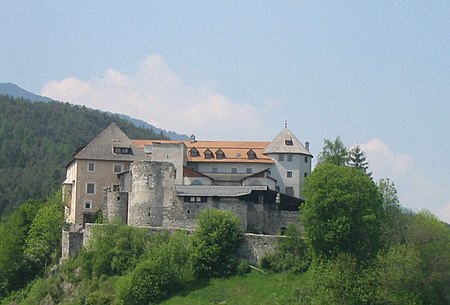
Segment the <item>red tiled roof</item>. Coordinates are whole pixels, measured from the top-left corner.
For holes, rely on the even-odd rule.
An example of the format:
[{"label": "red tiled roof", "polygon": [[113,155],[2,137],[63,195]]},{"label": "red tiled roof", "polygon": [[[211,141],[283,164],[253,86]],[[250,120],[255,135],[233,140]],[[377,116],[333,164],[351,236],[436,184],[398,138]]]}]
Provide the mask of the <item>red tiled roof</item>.
[{"label": "red tiled roof", "polygon": [[[132,143],[139,148],[143,150],[145,145],[151,145],[154,143],[166,143],[170,144],[181,143],[181,142],[185,144],[187,148],[187,160],[193,162],[203,162],[226,163],[265,163],[270,164],[275,162],[263,154],[263,150],[270,142],[244,141],[197,141],[193,142],[189,140],[182,141],[170,140],[133,140]],[[199,153],[199,157],[192,157],[189,152],[193,148],[197,149]],[[213,158],[206,160],[204,152],[209,149],[213,154]],[[221,159],[216,158],[215,154],[219,149],[224,153],[225,158]],[[247,154],[251,149],[256,155],[256,159],[249,159]]]}]

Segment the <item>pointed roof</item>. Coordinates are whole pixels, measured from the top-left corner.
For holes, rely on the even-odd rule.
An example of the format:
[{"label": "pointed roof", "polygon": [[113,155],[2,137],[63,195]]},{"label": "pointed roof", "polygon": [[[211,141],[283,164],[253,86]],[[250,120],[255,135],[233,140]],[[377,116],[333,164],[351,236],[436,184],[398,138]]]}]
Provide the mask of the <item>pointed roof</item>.
[{"label": "pointed roof", "polygon": [[263,152],[264,154],[279,153],[287,153],[302,154],[312,156],[312,155],[309,151],[295,136],[286,126],[264,149]]},{"label": "pointed roof", "polygon": [[[135,146],[133,145],[131,141],[115,123],[112,123],[87,145],[74,156],[74,159],[103,160],[126,161],[145,159],[145,154]],[[119,148],[128,148],[128,153],[114,153],[114,147]]]}]

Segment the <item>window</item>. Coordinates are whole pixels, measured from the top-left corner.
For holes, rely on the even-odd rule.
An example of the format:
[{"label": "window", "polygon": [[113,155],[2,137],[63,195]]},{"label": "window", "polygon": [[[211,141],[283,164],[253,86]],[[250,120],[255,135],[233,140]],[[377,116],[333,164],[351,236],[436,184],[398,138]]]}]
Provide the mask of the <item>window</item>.
[{"label": "window", "polygon": [[252,172],[252,168],[246,168],[246,172],[247,174],[251,174]]},{"label": "window", "polygon": [[304,173],[304,174],[305,179],[308,175],[308,173]]},{"label": "window", "polygon": [[120,191],[120,185],[118,184],[113,184],[112,186],[112,190],[113,192],[117,192]]},{"label": "window", "polygon": [[275,186],[275,191],[278,192],[280,191],[280,187],[279,186]]},{"label": "window", "polygon": [[293,143],[292,139],[286,139],[285,141],[285,145],[290,146],[294,145],[293,144]]},{"label": "window", "polygon": [[293,155],[292,154],[288,154],[287,156],[287,160],[288,162],[292,162],[293,160]]},{"label": "window", "polygon": [[278,157],[278,161],[284,161],[284,155],[283,154],[279,154]]},{"label": "window", "polygon": [[218,173],[218,168],[217,167],[213,167],[212,169],[212,173]]},{"label": "window", "polygon": [[216,158],[219,159],[224,159],[225,157],[225,155],[223,151],[219,149],[219,150],[216,151]]},{"label": "window", "polygon": [[263,195],[259,195],[258,198],[258,204],[264,204],[264,196]]},{"label": "window", "polygon": [[294,191],[292,186],[287,186],[286,189],[286,195],[293,196],[294,196]]},{"label": "window", "polygon": [[287,178],[292,178],[292,171],[287,171]]},{"label": "window", "polygon": [[113,167],[113,172],[116,173],[121,173],[122,171],[122,164],[114,164]]},{"label": "window", "polygon": [[149,154],[153,153],[152,152],[152,145],[148,144],[145,144],[144,147],[144,153]]},{"label": "window", "polygon": [[88,200],[87,199],[84,203],[84,209],[92,209],[92,201]]},{"label": "window", "polygon": [[213,158],[213,153],[208,149],[204,152],[205,158],[205,159],[209,159]]},{"label": "window", "polygon": [[95,183],[86,183],[86,194],[95,194],[95,185],[96,187]]},{"label": "window", "polygon": [[193,157],[199,157],[200,155],[198,150],[194,147],[190,149],[190,156]]},{"label": "window", "polygon": [[90,172],[94,172],[95,170],[95,162],[90,162],[89,161],[87,170]]},{"label": "window", "polygon": [[253,160],[257,158],[256,154],[251,148],[247,153],[248,158],[249,160]]},{"label": "window", "polygon": [[231,173],[233,174],[237,174],[237,168],[231,168]]},{"label": "window", "polygon": [[308,158],[306,155],[304,158],[304,162],[307,163],[308,163]]},{"label": "window", "polygon": [[207,197],[205,196],[188,196],[184,197],[184,202],[189,202],[193,203],[198,202],[204,203],[207,202]]},{"label": "window", "polygon": [[113,147],[113,152],[116,154],[130,154],[131,152],[131,148],[129,147]]},{"label": "window", "polygon": [[196,202],[201,202],[201,197],[196,197]]}]

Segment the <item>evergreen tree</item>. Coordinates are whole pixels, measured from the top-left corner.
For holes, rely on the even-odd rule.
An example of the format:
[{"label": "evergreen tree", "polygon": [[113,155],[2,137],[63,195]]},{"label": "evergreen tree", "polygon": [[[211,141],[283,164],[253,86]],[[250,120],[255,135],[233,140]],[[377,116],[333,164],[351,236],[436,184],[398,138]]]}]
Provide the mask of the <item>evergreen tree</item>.
[{"label": "evergreen tree", "polygon": [[349,166],[357,169],[362,171],[370,176],[371,176],[371,173],[367,173],[368,167],[368,160],[367,162],[366,157],[365,153],[361,148],[359,144],[358,144],[352,148],[349,152],[349,154],[348,159],[349,157],[348,164]]}]

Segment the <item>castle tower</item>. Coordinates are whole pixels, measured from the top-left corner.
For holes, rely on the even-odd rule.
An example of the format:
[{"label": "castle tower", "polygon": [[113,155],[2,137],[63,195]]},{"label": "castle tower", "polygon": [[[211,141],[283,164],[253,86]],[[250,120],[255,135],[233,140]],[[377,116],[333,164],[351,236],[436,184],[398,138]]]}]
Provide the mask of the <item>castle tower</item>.
[{"label": "castle tower", "polygon": [[311,174],[311,167],[312,155],[309,151],[309,142],[308,144],[308,148],[303,145],[288,128],[286,123],[285,126],[281,132],[265,147],[263,153],[274,160],[275,162],[271,169],[271,176],[278,181],[276,188],[282,193],[295,197],[302,198],[302,191],[305,178]]},{"label": "castle tower", "polygon": [[164,218],[164,206],[167,202],[171,202],[175,189],[175,177],[176,173],[175,166],[171,163],[167,162],[145,161],[137,161],[132,163],[130,168],[131,176],[131,190],[129,198],[128,211],[128,224],[134,226],[143,226],[162,227]]}]

